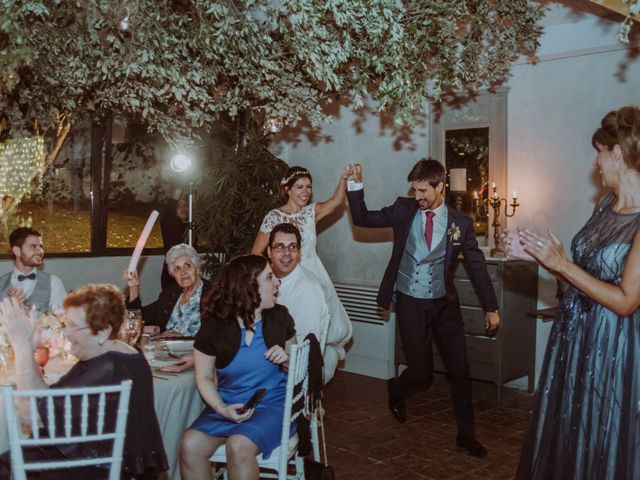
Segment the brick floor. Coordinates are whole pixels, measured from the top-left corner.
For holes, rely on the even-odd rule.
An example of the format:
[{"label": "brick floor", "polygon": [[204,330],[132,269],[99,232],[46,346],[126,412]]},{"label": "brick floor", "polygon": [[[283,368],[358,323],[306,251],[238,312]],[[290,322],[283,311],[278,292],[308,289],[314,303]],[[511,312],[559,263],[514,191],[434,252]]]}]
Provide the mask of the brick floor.
[{"label": "brick floor", "polygon": [[385,384],[383,380],[339,371],[325,390],[325,425],[329,460],[338,479],[361,479],[365,480],[392,479],[406,480],[413,479],[472,479],[514,479],[532,396],[524,392],[503,388],[501,401],[497,402],[495,385],[474,381],[474,405],[477,427],[477,438],[488,449],[489,455],[483,459],[477,459],[457,450],[455,443],[456,427],[447,384],[443,377],[437,378],[431,389],[417,392],[407,397],[408,422],[400,425],[388,412]]}]

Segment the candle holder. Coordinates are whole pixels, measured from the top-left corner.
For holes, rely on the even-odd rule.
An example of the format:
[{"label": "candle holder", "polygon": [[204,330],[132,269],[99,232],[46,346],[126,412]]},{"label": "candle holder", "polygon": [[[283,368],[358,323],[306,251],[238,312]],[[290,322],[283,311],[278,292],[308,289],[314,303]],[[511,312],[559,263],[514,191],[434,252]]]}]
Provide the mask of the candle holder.
[{"label": "candle holder", "polygon": [[454,199],[454,208],[459,211],[462,211],[463,203],[463,196],[464,196],[466,192],[462,191],[452,191],[451,193]]},{"label": "candle holder", "polygon": [[[517,207],[520,205],[517,201],[517,197],[515,197],[515,191],[511,204],[508,204],[507,198],[499,197],[494,184],[492,194],[488,199],[484,200],[485,204],[493,209],[493,219],[492,226],[494,230],[494,247],[490,252],[491,257],[507,257],[506,252],[504,251],[500,237],[500,225],[499,218],[501,213],[502,205],[504,204],[504,215],[509,218],[514,216]],[[509,213],[509,207],[511,207],[511,213]]]}]

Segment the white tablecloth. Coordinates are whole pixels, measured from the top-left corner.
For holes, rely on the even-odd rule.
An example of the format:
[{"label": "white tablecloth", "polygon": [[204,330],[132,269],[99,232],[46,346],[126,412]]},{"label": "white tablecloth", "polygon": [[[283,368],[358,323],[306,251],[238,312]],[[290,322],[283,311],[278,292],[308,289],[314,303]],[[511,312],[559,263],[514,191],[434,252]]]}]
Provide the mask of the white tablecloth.
[{"label": "white tablecloth", "polygon": [[[155,375],[162,378],[154,378],[154,404],[170,468],[166,475],[172,480],[180,480],[179,465],[179,455],[180,439],[183,432],[197,417],[202,412],[204,405],[196,388],[194,372],[192,371],[173,376],[153,371]],[[8,434],[3,402],[0,397],[0,453],[9,450]],[[12,381],[13,373],[9,371],[0,376],[0,384]],[[60,369],[54,362],[51,366],[47,364],[47,371]]]},{"label": "white tablecloth", "polygon": [[172,480],[180,480],[179,465],[179,457],[180,439],[182,434],[198,416],[202,412],[204,405],[196,386],[194,372],[190,371],[176,376],[171,376],[161,373],[153,374],[167,379],[154,378],[154,404],[170,468],[167,477]]}]

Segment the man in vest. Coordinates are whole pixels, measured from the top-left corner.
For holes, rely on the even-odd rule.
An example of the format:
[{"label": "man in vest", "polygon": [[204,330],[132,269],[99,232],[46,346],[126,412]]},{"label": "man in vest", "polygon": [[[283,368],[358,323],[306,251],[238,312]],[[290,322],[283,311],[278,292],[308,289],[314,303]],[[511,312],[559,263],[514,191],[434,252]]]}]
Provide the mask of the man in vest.
[{"label": "man in vest", "polygon": [[27,227],[21,227],[14,230],[9,237],[11,251],[14,256],[14,270],[0,277],[0,291],[3,296],[13,296],[30,307],[35,307],[39,310],[49,310],[56,311],[61,310],[66,292],[61,280],[56,276],[37,269],[43,263],[44,253],[41,234],[37,230]]},{"label": "man in vest", "polygon": [[478,247],[471,219],[456,210],[445,206],[443,197],[446,174],[444,166],[434,159],[421,159],[407,176],[414,192],[413,198],[399,197],[394,204],[377,211],[368,210],[364,200],[361,165],[353,165],[347,194],[354,225],[377,228],[392,227],[394,236],[393,251],[378,293],[377,303],[387,310],[395,300],[395,311],[408,366],[399,377],[389,379],[387,384],[389,407],[394,417],[401,423],[406,421],[405,395],[413,385],[431,383],[433,376],[432,339],[438,343],[451,387],[452,397],[458,430],[456,445],[481,458],[487,454],[486,449],[476,440],[470,376],[463,323],[453,282],[459,254],[463,254],[466,266],[484,310],[487,332],[492,335],[500,324],[496,298],[482,253]]}]

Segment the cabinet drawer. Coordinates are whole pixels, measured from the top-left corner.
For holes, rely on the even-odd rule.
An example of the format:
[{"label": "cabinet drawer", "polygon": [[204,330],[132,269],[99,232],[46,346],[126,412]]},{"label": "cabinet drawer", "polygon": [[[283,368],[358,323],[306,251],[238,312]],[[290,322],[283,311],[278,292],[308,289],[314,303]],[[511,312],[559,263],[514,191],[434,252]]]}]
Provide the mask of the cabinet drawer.
[{"label": "cabinet drawer", "polygon": [[[487,264],[487,270],[490,278],[493,283],[499,280],[498,265],[496,264]],[[455,277],[463,279],[469,279],[469,276],[465,267],[466,264],[460,263],[457,268],[455,272]]]},{"label": "cabinet drawer", "polygon": [[[454,284],[458,294],[459,303],[461,307],[472,307],[481,308],[482,306],[476,293],[473,285],[469,279],[456,279]],[[498,297],[500,293],[500,286],[494,282],[492,282],[493,288]]]},{"label": "cabinet drawer", "polygon": [[471,308],[461,307],[461,313],[464,324],[464,330],[466,334],[473,335],[486,335],[485,322],[485,314],[483,310]]},{"label": "cabinet drawer", "polygon": [[[470,370],[470,374],[472,378],[492,382],[496,380],[497,358],[497,345],[495,340],[481,337],[466,336],[467,351]],[[445,367],[439,352],[434,343],[434,371],[445,372]]]}]

